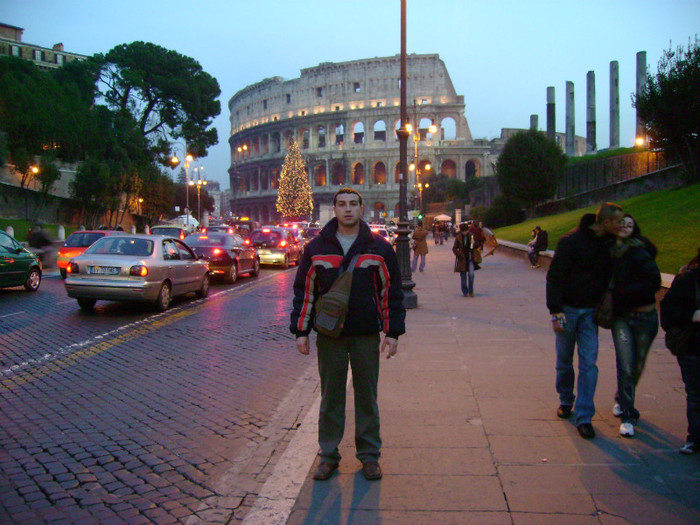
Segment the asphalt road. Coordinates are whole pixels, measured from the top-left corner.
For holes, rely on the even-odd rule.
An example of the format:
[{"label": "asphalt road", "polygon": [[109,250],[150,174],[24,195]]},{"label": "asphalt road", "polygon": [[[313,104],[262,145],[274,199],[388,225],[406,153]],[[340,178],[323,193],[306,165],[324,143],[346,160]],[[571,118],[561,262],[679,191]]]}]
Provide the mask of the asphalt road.
[{"label": "asphalt road", "polygon": [[[265,269],[258,278],[241,277],[235,285],[213,284],[207,299],[196,299],[194,295],[176,299],[169,311],[157,315],[148,305],[100,302],[93,313],[81,312],[75,300],[67,297],[60,278],[45,278],[38,293],[27,293],[22,288],[0,290],[0,523],[224,523],[241,521],[265,479],[265,475],[303,415],[301,406],[313,398],[315,363],[296,354],[288,327],[293,268],[288,271]],[[291,395],[293,410],[280,412]]]}]

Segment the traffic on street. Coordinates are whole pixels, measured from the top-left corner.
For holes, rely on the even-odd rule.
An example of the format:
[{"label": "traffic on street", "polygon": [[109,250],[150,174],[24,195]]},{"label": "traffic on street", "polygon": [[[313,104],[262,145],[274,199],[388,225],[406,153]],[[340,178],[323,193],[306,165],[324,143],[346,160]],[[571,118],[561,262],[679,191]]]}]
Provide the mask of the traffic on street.
[{"label": "traffic on street", "polygon": [[[0,412],[5,420],[0,430],[0,471],[12,481],[0,495],[0,523],[37,523],[60,520],[73,523],[146,522],[172,522],[213,512],[229,512],[249,504],[261,470],[277,453],[291,427],[271,437],[267,434],[277,409],[312,363],[294,353],[288,328],[291,285],[295,271],[263,268],[257,278],[238,279],[233,285],[212,280],[208,297],[199,299],[193,294],[173,298],[169,309],[159,314],[149,303],[100,301],[88,312],[66,294],[65,282],[55,273],[44,277],[40,291],[28,295],[22,287],[0,289]],[[225,483],[227,478],[244,468],[249,482]]]}]

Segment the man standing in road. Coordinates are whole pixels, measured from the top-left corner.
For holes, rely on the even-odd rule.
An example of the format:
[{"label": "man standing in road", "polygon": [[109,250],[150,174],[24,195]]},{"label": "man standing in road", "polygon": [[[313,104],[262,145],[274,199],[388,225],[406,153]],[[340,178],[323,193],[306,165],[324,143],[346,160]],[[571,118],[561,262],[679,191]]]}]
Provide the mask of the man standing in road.
[{"label": "man standing in road", "polygon": [[[594,396],[597,383],[598,328],[594,321],[594,309],[604,293],[610,276],[611,263],[610,248],[614,242],[619,220],[623,217],[622,210],[617,204],[603,203],[596,214],[587,214],[583,216],[578,227],[562,237],[559,241],[547,275],[546,300],[556,338],[556,390],[561,401],[557,413],[558,417],[567,419],[574,410],[579,434],[586,439],[595,438],[595,432],[591,423],[595,411]],[[578,348],[579,372],[577,386],[577,396],[574,395],[575,372],[573,366],[574,347]]]},{"label": "man standing in road", "polygon": [[[296,347],[301,354],[308,355],[310,350],[309,334],[312,330],[317,299],[327,292],[340,273],[340,267],[347,268],[354,257],[358,256],[354,269],[346,320],[338,338],[318,333],[316,342],[322,395],[319,418],[320,462],[312,478],[320,481],[329,479],[338,467],[341,458],[338,448],[344,434],[347,372],[349,362],[352,369],[356,425],[355,438],[356,456],[362,463],[363,474],[369,481],[383,477],[379,462],[381,444],[377,392],[380,353],[386,352],[388,359],[397,353],[399,336],[405,332],[405,313],[399,265],[392,246],[379,235],[374,235],[362,218],[364,210],[360,193],[350,188],[343,188],[334,195],[334,217],[306,247],[295,278],[290,330],[296,337]],[[380,349],[380,331],[386,333]]]}]

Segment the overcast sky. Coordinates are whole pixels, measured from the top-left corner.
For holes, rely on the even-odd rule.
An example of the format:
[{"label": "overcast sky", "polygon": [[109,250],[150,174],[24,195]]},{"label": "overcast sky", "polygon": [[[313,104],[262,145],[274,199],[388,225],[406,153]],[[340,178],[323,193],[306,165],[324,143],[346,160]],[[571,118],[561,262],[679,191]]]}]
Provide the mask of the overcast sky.
[{"label": "overcast sky", "polygon": [[[636,118],[630,97],[635,88],[636,52],[646,50],[648,66],[654,73],[663,50],[694,40],[700,26],[700,0],[590,0],[579,2],[556,0],[407,0],[407,52],[412,53],[438,53],[445,63],[457,93],[465,96],[466,114],[474,139],[499,137],[501,128],[528,128],[531,114],[538,114],[540,129],[546,129],[546,87],[555,86],[557,131],[563,132],[565,81],[575,83],[576,135],[585,136],[586,73],[592,69],[596,76],[598,149],[609,146],[609,62],[617,59],[620,72],[621,146],[633,145]],[[400,0],[117,0],[0,0],[0,22],[24,28],[23,41],[46,47],[62,41],[67,51],[87,55],[105,53],[117,45],[137,41],[151,42],[196,59],[220,83],[222,112],[215,122],[220,141],[201,162],[208,179],[221,181],[223,189],[228,188],[229,148],[228,100],[240,89],[268,77],[299,78],[301,69],[327,63],[396,55],[400,52]]]}]

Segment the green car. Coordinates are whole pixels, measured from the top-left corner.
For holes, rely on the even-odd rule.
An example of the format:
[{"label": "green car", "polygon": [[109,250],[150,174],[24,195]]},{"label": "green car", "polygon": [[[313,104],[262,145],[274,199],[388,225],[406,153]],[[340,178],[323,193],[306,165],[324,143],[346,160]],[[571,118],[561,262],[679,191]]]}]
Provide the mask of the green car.
[{"label": "green car", "polygon": [[0,287],[7,287],[24,286],[27,291],[37,291],[40,285],[42,276],[42,266],[38,256],[23,247],[16,239],[4,232],[0,232]]}]

